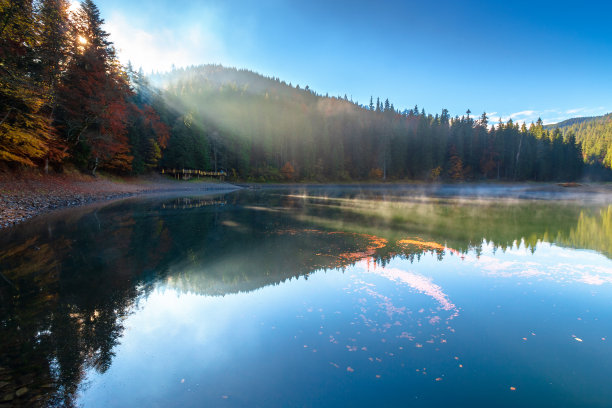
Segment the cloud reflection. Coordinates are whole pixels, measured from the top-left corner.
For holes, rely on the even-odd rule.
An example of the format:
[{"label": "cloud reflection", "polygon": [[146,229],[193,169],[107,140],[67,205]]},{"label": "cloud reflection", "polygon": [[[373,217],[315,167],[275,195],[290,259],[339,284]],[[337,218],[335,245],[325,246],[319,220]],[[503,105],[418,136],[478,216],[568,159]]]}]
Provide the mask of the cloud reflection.
[{"label": "cloud reflection", "polygon": [[425,276],[395,268],[389,268],[381,267],[371,272],[396,282],[400,282],[406,284],[417,291],[434,299],[438,302],[443,310],[451,311],[453,312],[449,318],[452,318],[458,315],[458,310],[455,304],[451,302],[440,286],[433,283],[431,278],[425,277]]},{"label": "cloud reflection", "polygon": [[[560,283],[580,283],[597,286],[612,283],[612,267],[597,263],[606,261],[602,255],[582,252],[581,257],[582,263],[570,263],[564,260],[575,258],[568,250],[551,245],[540,244],[538,262],[523,259],[526,250],[522,244],[516,248],[506,251],[503,256],[489,255],[478,256],[472,253],[465,255],[464,261],[477,267],[485,276],[503,278],[535,278],[541,280],[548,280]],[[489,245],[488,251],[494,252],[494,248]],[[509,255],[513,259],[503,259],[508,257]]]}]

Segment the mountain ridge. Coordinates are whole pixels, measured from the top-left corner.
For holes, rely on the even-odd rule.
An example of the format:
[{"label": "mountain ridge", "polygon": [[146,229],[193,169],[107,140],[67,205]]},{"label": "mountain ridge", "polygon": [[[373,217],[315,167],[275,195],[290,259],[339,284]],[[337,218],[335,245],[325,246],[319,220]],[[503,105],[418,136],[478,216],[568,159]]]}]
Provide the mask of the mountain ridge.
[{"label": "mountain ridge", "polygon": [[553,124],[549,124],[544,126],[545,129],[552,130],[556,128],[561,128],[579,124],[587,122],[592,122],[608,118],[612,118],[612,113],[607,113],[603,115],[593,116],[576,117],[567,119]]}]

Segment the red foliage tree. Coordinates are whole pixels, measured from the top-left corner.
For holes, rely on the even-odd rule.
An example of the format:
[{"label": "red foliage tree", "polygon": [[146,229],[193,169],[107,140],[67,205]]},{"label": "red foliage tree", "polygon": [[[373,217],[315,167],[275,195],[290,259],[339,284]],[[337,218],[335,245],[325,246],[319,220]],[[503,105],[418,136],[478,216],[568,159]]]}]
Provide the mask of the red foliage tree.
[{"label": "red foliage tree", "polygon": [[95,4],[90,0],[82,2],[81,9],[76,13],[73,36],[72,57],[58,93],[59,111],[57,117],[58,126],[63,132],[75,159],[85,162],[94,175],[98,167],[104,167],[116,171],[125,172],[130,170],[132,160],[127,135],[127,128],[129,123],[130,103],[128,102],[131,92],[126,74],[116,58],[112,44],[105,39],[109,36],[101,27],[103,21]]}]

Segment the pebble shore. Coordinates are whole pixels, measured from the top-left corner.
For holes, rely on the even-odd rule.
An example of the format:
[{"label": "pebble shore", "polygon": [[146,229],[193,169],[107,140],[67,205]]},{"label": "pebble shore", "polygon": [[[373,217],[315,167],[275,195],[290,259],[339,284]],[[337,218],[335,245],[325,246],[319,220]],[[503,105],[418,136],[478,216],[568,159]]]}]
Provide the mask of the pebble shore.
[{"label": "pebble shore", "polygon": [[0,179],[0,229],[12,226],[40,214],[58,209],[83,205],[99,201],[117,199],[145,193],[172,191],[184,191],[230,188],[234,186],[225,183],[185,182],[170,180],[159,177],[128,179],[116,181],[82,175],[37,175],[1,174]]}]

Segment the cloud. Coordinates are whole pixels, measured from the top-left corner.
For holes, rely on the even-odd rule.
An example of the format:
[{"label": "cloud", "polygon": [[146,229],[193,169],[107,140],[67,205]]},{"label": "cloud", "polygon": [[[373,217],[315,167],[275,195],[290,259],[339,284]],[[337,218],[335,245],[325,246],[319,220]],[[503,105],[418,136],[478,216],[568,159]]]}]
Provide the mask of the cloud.
[{"label": "cloud", "polygon": [[[575,117],[579,114],[582,116],[596,116],[605,114],[611,110],[607,110],[603,107],[592,108],[580,107],[581,108],[564,109],[566,110],[556,109],[534,110],[525,110],[508,114],[500,114],[502,122],[506,122],[511,119],[516,123],[520,124],[524,123],[528,125],[533,122],[536,122],[538,118],[542,118],[544,125],[553,124]],[[489,113],[489,117],[493,117],[497,112]]]},{"label": "cloud", "polygon": [[502,122],[508,122],[511,118],[514,123],[523,124],[521,123],[529,124],[536,121],[540,117],[542,112],[534,110],[524,110],[522,111],[516,112],[508,114],[500,114],[498,118],[501,118]]},{"label": "cloud", "polygon": [[155,31],[142,28],[143,24],[137,21],[129,20],[121,13],[116,12],[107,20],[105,28],[111,34],[110,38],[114,43],[117,50],[119,59],[126,65],[129,60],[135,68],[142,67],[145,72],[170,70],[173,64],[178,67],[208,63],[222,62],[225,58],[225,44],[217,34],[210,29],[211,25],[206,23],[207,17],[200,23],[187,24],[176,28],[159,28]]},{"label": "cloud", "polygon": [[510,114],[509,117],[513,119],[521,117],[530,117],[534,115],[535,111],[531,110],[524,110],[526,111],[522,111]]}]

